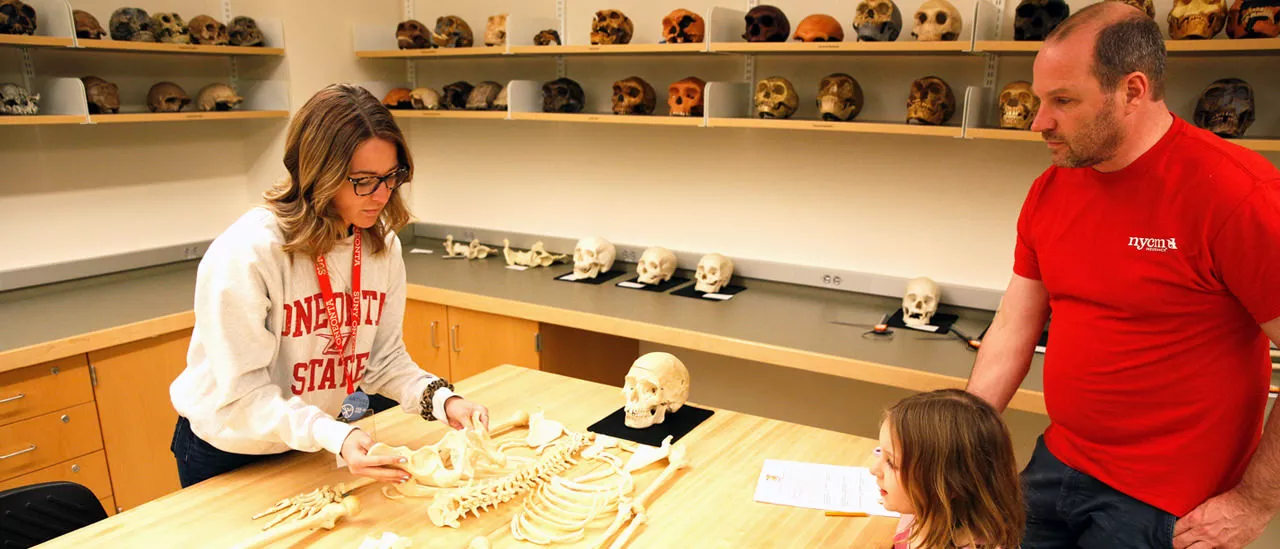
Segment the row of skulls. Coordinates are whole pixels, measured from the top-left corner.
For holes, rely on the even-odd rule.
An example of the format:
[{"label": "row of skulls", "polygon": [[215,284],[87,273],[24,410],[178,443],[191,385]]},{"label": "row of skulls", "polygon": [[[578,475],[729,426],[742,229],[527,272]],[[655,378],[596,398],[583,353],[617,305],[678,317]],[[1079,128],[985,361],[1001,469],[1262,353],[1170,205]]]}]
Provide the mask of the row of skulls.
[{"label": "row of skulls", "polygon": [[[746,27],[742,38],[749,42],[784,42],[790,39],[803,42],[844,42],[845,31],[838,19],[826,14],[813,14],[802,19],[792,34],[789,18],[779,8],[769,5],[753,7],[745,16]],[[903,28],[902,12],[892,0],[863,0],[857,4],[852,25],[858,41],[871,42],[889,42],[897,40]],[[958,41],[963,29],[963,19],[958,9],[946,0],[926,0],[912,16],[911,34],[917,41]]]},{"label": "row of skulls", "polygon": [[[955,114],[957,103],[951,87],[939,77],[928,76],[914,81],[911,85],[907,99],[906,120],[908,124],[942,125],[948,122]],[[821,78],[816,101],[818,110],[822,118],[829,121],[852,121],[864,107],[863,91],[856,79],[846,73],[836,73]],[[757,83],[754,95],[755,112],[758,117],[766,119],[786,119],[792,117],[799,107],[799,95],[790,80],[780,77],[770,77]]]},{"label": "row of skulls", "polygon": [[[611,90],[612,113],[620,115],[650,115],[655,111],[657,103],[656,91],[648,82],[636,75],[613,83]],[[550,113],[581,113],[585,106],[585,93],[580,84],[570,78],[561,78],[544,83],[542,87],[542,111]],[[667,103],[670,116],[703,116],[705,99],[705,81],[696,77],[689,77],[670,84],[668,91]]]},{"label": "row of skulls", "polygon": [[[580,240],[576,243],[573,256],[573,272],[577,279],[592,279],[611,271],[617,258],[616,246],[603,237],[591,236]],[[695,290],[706,293],[716,293],[729,284],[734,272],[734,262],[729,258],[717,253],[710,253],[701,257],[694,271]],[[671,280],[677,268],[677,257],[671,250],[656,246],[645,249],[637,263],[637,282],[646,285],[656,285]]]},{"label": "row of skulls", "polygon": [[187,22],[176,12],[166,12],[151,14],[140,8],[122,7],[113,12],[108,22],[108,28],[104,29],[94,15],[82,10],[73,10],[76,37],[83,39],[104,39],[109,36],[111,40],[124,41],[169,43],[173,44],[224,45],[251,47],[262,47],[266,45],[264,36],[253,17],[237,16],[228,25],[208,15],[198,15]]},{"label": "row of skulls", "polygon": [[[181,86],[167,81],[154,84],[147,93],[146,102],[149,111],[155,113],[179,112],[194,102]],[[243,102],[243,97],[239,96],[231,86],[221,83],[215,83],[204,86],[200,91],[194,101],[195,109],[201,111],[227,111],[232,110]],[[119,94],[117,86],[100,78],[91,76],[81,79],[85,83],[90,113],[114,113],[119,111]]]},{"label": "row of skulls", "polygon": [[428,87],[410,88],[394,88],[384,96],[383,105],[390,109],[453,110],[505,110],[507,106],[507,91],[502,84],[492,81],[484,81],[474,86],[466,81],[458,81],[442,87],[442,93]]},{"label": "row of skulls", "polygon": [[[1235,0],[1229,8],[1226,0],[1173,0],[1172,8],[1167,17],[1169,37],[1176,40],[1197,39],[1211,39],[1225,29],[1228,37],[1233,39],[1246,38],[1273,38],[1280,35],[1280,0]],[[1014,40],[1019,41],[1041,41],[1070,15],[1070,9],[1065,0],[1021,0],[1014,12]],[[1155,10],[1153,0],[1103,0],[1122,2],[1141,10],[1154,20]]]}]

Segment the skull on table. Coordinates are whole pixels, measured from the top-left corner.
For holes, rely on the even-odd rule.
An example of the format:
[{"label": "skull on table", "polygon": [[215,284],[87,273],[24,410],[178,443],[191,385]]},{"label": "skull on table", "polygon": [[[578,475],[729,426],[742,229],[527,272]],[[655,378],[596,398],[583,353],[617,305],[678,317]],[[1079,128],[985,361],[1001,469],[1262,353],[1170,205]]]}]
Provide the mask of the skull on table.
[{"label": "skull on table", "polygon": [[900,9],[892,0],[863,0],[856,6],[856,13],[853,23],[859,41],[874,42],[889,42],[896,41],[902,28],[902,17]]},{"label": "skull on table", "polygon": [[729,284],[734,272],[734,263],[728,258],[716,252],[702,257],[696,267],[695,272],[695,291],[707,293],[716,293]]},{"label": "skull on table", "polygon": [[637,265],[638,282],[647,285],[658,284],[670,280],[677,267],[677,257],[673,251],[660,247],[652,247],[645,250],[641,256]]},{"label": "skull on table", "polygon": [[663,352],[652,352],[641,356],[633,364],[626,375],[622,392],[625,401],[624,408],[624,424],[628,427],[635,429],[647,428],[664,422],[668,413],[675,413],[687,403],[690,383],[689,373],[685,365],[672,354]]},{"label": "skull on table", "polygon": [[937,311],[939,303],[940,291],[937,283],[927,277],[918,277],[908,281],[902,302],[903,316],[903,322],[909,326],[924,326],[929,324],[932,318]]},{"label": "skull on table", "polygon": [[611,270],[616,258],[616,247],[607,240],[601,237],[587,237],[578,242],[574,250],[574,264],[573,273],[579,279],[592,279]]}]

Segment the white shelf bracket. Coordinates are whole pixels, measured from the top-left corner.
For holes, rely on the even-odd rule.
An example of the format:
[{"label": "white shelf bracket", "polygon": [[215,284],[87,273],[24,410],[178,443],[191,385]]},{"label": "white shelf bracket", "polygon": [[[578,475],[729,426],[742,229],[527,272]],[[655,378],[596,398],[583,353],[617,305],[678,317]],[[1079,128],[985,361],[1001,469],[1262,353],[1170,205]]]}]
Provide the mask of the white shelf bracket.
[{"label": "white shelf bracket", "polygon": [[32,88],[32,83],[34,79],[34,66],[30,50],[30,48],[20,48],[22,60],[22,81],[23,87],[29,91],[35,92]]}]

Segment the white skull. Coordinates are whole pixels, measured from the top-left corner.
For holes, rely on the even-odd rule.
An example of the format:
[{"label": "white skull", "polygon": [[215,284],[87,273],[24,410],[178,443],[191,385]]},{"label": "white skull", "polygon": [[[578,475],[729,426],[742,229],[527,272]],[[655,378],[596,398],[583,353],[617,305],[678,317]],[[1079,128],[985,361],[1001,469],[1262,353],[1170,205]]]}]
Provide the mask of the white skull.
[{"label": "white skull", "polygon": [[656,284],[668,281],[673,275],[676,269],[677,263],[676,255],[670,250],[660,247],[651,247],[644,251],[638,263],[637,271],[639,275],[638,282],[642,284]]},{"label": "white skull", "polygon": [[922,326],[929,325],[932,317],[936,312],[939,304],[940,291],[936,282],[927,277],[918,277],[908,281],[902,303],[904,323],[910,326]]},{"label": "white skull", "polygon": [[440,94],[431,88],[414,88],[410,93],[411,103],[414,109],[425,110],[439,110],[441,99]]},{"label": "white skull", "polygon": [[639,357],[633,364],[626,376],[623,390],[625,418],[624,422],[626,426],[637,429],[644,428],[663,423],[668,412],[675,413],[687,402],[690,382],[688,371],[683,363],[673,355],[663,352],[652,352]]},{"label": "white skull", "polygon": [[946,0],[928,0],[915,12],[912,34],[919,41],[957,41],[960,37],[963,24],[960,13],[956,7]]},{"label": "white skull", "polygon": [[728,284],[733,275],[734,267],[732,260],[719,254],[714,253],[703,256],[697,265],[695,275],[696,280],[695,289],[700,292],[709,293],[716,293]]},{"label": "white skull", "polygon": [[21,115],[38,115],[38,103],[40,99],[40,94],[31,94],[25,87],[12,83],[0,83],[0,114]]},{"label": "white skull", "polygon": [[616,257],[616,247],[602,237],[589,237],[578,241],[574,251],[574,274],[580,279],[587,278],[592,279],[603,273],[608,272],[612,267]]}]

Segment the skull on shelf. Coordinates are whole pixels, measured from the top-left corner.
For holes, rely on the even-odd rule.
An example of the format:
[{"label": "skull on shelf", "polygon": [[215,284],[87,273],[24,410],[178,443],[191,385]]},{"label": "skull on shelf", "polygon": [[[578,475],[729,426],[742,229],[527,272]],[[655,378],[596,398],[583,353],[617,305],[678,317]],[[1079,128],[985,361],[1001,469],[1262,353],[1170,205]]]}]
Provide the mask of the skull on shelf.
[{"label": "skull on shelf", "polygon": [[467,102],[474,88],[471,84],[465,81],[458,81],[447,85],[442,90],[442,107],[446,109],[455,110],[461,110],[466,108]]},{"label": "skull on shelf", "polygon": [[1234,39],[1245,38],[1275,38],[1280,35],[1280,0],[1236,0],[1231,6],[1228,14],[1227,33],[1229,37]]},{"label": "skull on shelf", "polygon": [[425,110],[436,110],[440,108],[441,99],[440,94],[431,88],[421,87],[423,88],[417,88],[411,91],[411,104],[414,109]]},{"label": "skull on shelf", "polygon": [[90,13],[82,10],[74,10],[73,15],[76,32],[76,37],[84,39],[101,39],[107,34],[94,15]]},{"label": "skull on shelf", "polygon": [[734,264],[731,259],[717,253],[703,255],[695,269],[695,291],[707,293],[716,293],[729,284],[734,272]]},{"label": "skull on shelf", "polygon": [[554,29],[545,29],[537,33],[533,39],[533,43],[538,46],[557,45],[561,45],[561,40],[558,31]]},{"label": "skull on shelf", "polygon": [[146,11],[139,8],[124,7],[115,10],[109,20],[110,35],[113,40],[147,42],[155,42],[156,38],[154,34],[153,24],[150,16]]},{"label": "skull on shelf", "polygon": [[180,86],[171,82],[159,82],[151,87],[147,96],[147,106],[152,113],[179,112],[193,101]]},{"label": "skull on shelf", "polygon": [[633,76],[613,83],[612,90],[612,110],[614,114],[623,115],[649,115],[653,113],[656,107],[656,92],[648,82],[639,77]]},{"label": "skull on shelf", "polygon": [[40,95],[30,93],[26,88],[14,83],[1,83],[0,88],[0,114],[7,115],[34,115],[38,114]]},{"label": "skull on shelf", "polygon": [[228,45],[230,41],[228,29],[225,24],[207,15],[198,15],[189,22],[192,43],[208,45]]},{"label": "skull on shelf", "polygon": [[503,87],[502,89],[494,100],[493,107],[494,110],[501,110],[503,111],[508,110],[508,98],[507,87]]},{"label": "skull on shelf", "polygon": [[191,40],[187,24],[178,13],[173,12],[167,13],[157,13],[152,15],[152,24],[153,32],[158,42],[178,44],[190,44]]},{"label": "skull on shelf", "polygon": [[85,87],[89,114],[107,114],[118,113],[120,107],[119,90],[117,85],[95,76],[86,76],[81,79]]},{"label": "skull on shelf", "polygon": [[1029,130],[1040,107],[1040,99],[1034,93],[1030,82],[1024,81],[1014,81],[1006,85],[999,95],[998,99],[1001,110],[1000,127],[1008,129]]},{"label": "skull on shelf", "polygon": [[685,365],[673,355],[663,352],[652,352],[641,356],[633,364],[626,375],[622,392],[625,400],[624,409],[624,424],[628,427],[635,429],[647,428],[664,422],[667,413],[675,413],[687,403],[690,383],[689,373]]},{"label": "skull on shelf", "polygon": [[198,92],[195,104],[198,111],[228,111],[232,110],[243,102],[244,98],[236,94],[235,90],[230,85],[219,83],[214,83],[206,86]]},{"label": "skull on shelf", "polygon": [[902,28],[902,17],[900,9],[892,0],[863,0],[856,6],[856,13],[853,23],[859,41],[874,42],[889,42],[896,41]]},{"label": "skull on shelf", "polygon": [[947,123],[954,114],[956,109],[956,101],[950,86],[944,81],[938,77],[930,76],[912,82],[907,107],[907,124],[940,125]]},{"label": "skull on shelf", "polygon": [[669,85],[668,106],[670,116],[704,116],[705,94],[705,82],[697,77],[688,77]]},{"label": "skull on shelf", "polygon": [[818,110],[824,120],[833,121],[851,121],[859,114],[864,104],[864,98],[862,89],[856,79],[846,73],[836,73],[824,77],[820,82],[817,103]]},{"label": "skull on shelf", "polygon": [[918,277],[908,281],[902,303],[903,315],[903,322],[910,326],[927,326],[938,309],[940,292],[938,285],[928,277]]},{"label": "skull on shelf", "polygon": [[429,32],[425,25],[418,21],[411,19],[398,23],[396,31],[397,44],[399,49],[426,49],[432,47],[429,37]]},{"label": "skull on shelf", "polygon": [[38,17],[35,8],[18,0],[0,0],[0,34],[25,35],[33,35],[37,29]]},{"label": "skull on shelf", "polygon": [[611,270],[616,258],[616,247],[607,240],[601,237],[588,237],[579,241],[575,247],[574,254],[574,264],[573,273],[580,279],[592,279]]},{"label": "skull on shelf", "polygon": [[503,86],[497,82],[489,81],[483,81],[476,86],[469,94],[466,103],[467,110],[492,110],[496,99],[499,93],[503,90]]},{"label": "skull on shelf", "polygon": [[1175,39],[1210,39],[1225,28],[1228,13],[1226,0],[1174,0],[1173,7],[1167,18],[1170,38]]},{"label": "skull on shelf", "polygon": [[621,11],[610,9],[595,12],[590,35],[591,45],[629,44],[633,36],[634,30],[633,22]]},{"label": "skull on shelf", "polygon": [[1196,126],[1210,131],[1222,137],[1235,138],[1243,137],[1248,128],[1255,119],[1254,93],[1251,87],[1246,81],[1236,78],[1228,78],[1215,81],[1204,90],[1198,99],[1194,114],[1194,121]]},{"label": "skull on shelf", "polygon": [[384,97],[382,104],[389,109],[408,109],[412,108],[411,91],[409,88],[400,87],[391,89]]},{"label": "skull on shelf", "polygon": [[748,42],[784,42],[788,40],[791,30],[789,20],[783,12],[776,7],[768,5],[760,5],[749,10],[745,16],[745,30],[742,38]]},{"label": "skull on shelf", "polygon": [[474,35],[469,25],[460,17],[453,15],[438,17],[434,30],[431,34],[431,41],[438,48],[453,48],[472,47],[474,43]]},{"label": "skull on shelf", "polygon": [[1022,0],[1015,9],[1014,26],[1014,41],[1043,41],[1047,36],[1051,32],[1069,16],[1070,8],[1065,0]]},{"label": "skull on shelf", "polygon": [[793,37],[794,40],[805,42],[842,42],[844,38],[844,32],[841,23],[833,17],[825,14],[814,14],[806,17],[800,22]]},{"label": "skull on shelf", "polygon": [[946,0],[928,0],[915,12],[912,34],[918,41],[957,41],[960,37],[963,25],[961,14],[955,6]]},{"label": "skull on shelf", "polygon": [[577,82],[567,78],[560,78],[556,80],[544,83],[541,89],[543,98],[542,112],[553,113],[581,113],[585,105],[585,95],[583,90]]},{"label": "skull on shelf", "polygon": [[246,16],[237,16],[232,21],[228,28],[229,34],[229,43],[234,46],[253,47],[260,47],[265,45],[265,38],[260,28],[254,19]]},{"label": "skull on shelf", "polygon": [[501,14],[488,17],[487,22],[484,43],[488,46],[504,46],[506,43],[506,33],[508,14]]},{"label": "skull on shelf", "polygon": [[673,276],[677,266],[677,258],[673,251],[660,247],[652,247],[645,250],[641,256],[637,265],[638,282],[647,285],[657,284],[668,281]]},{"label": "skull on shelf", "polygon": [[1117,1],[1134,7],[1147,14],[1153,21],[1155,17],[1155,10],[1153,0],[1103,0],[1106,1]]},{"label": "skull on shelf", "polygon": [[664,43],[699,43],[704,41],[706,36],[705,23],[704,19],[698,14],[685,9],[676,9],[663,18],[662,24]]},{"label": "skull on shelf", "polygon": [[754,96],[754,102],[757,114],[760,118],[783,119],[789,118],[794,115],[799,105],[799,97],[792,83],[785,78],[773,77],[761,81],[757,84]]}]

